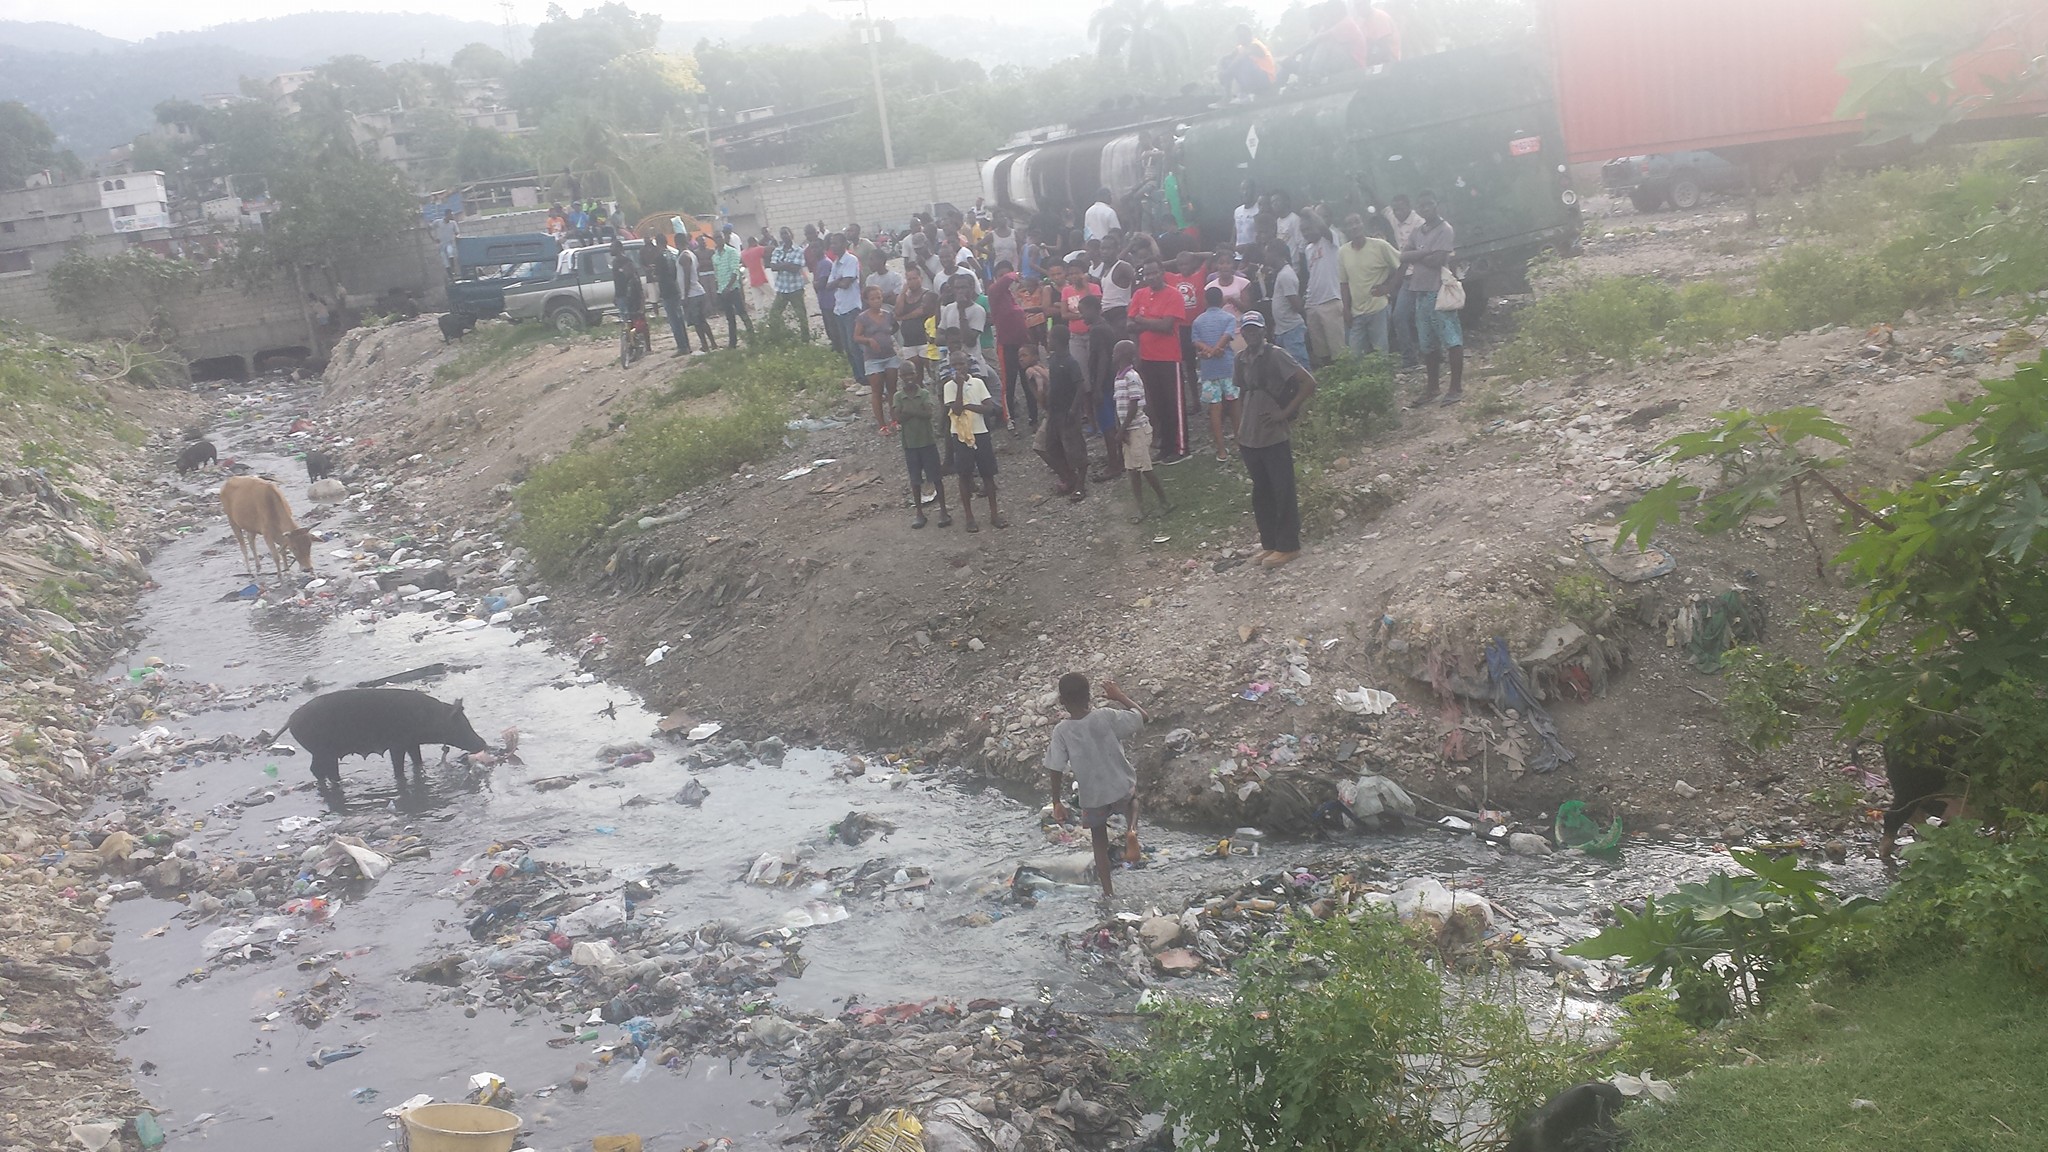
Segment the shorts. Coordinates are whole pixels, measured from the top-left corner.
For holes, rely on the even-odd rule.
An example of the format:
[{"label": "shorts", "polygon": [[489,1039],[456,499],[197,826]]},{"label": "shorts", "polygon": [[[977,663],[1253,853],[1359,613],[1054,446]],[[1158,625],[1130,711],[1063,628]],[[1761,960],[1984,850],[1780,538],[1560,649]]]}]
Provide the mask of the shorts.
[{"label": "shorts", "polygon": [[1231,377],[1211,379],[1203,379],[1200,383],[1201,398],[1204,405],[1216,405],[1227,400],[1234,401],[1240,398],[1240,391]]},{"label": "shorts", "polygon": [[684,307],[685,320],[694,325],[704,323],[706,319],[706,302],[708,298],[704,293],[685,298]]},{"label": "shorts", "polygon": [[1438,292],[1417,292],[1415,296],[1415,320],[1419,343],[1424,355],[1448,348],[1462,348],[1462,323],[1458,310],[1439,310],[1436,306]]},{"label": "shorts", "polygon": [[902,364],[901,356],[893,355],[885,357],[863,357],[863,366],[865,371],[871,373],[877,373],[900,368]]},{"label": "shorts", "polygon": [[987,432],[977,433],[975,444],[971,447],[956,438],[948,437],[948,456],[952,471],[963,477],[971,476],[978,471],[982,478],[993,481],[997,474],[997,460],[992,433]]},{"label": "shorts", "polygon": [[937,444],[927,444],[919,447],[907,447],[903,449],[910,482],[914,489],[921,489],[924,482],[929,479],[935,486],[941,483],[943,474]]},{"label": "shorts", "polygon": [[1134,425],[1128,428],[1128,438],[1123,445],[1123,460],[1126,470],[1144,472],[1153,471],[1152,446],[1152,429],[1149,422]]},{"label": "shorts", "polygon": [[1088,829],[1107,828],[1111,817],[1119,814],[1124,817],[1127,829],[1135,828],[1137,816],[1136,796],[1134,792],[1108,805],[1082,809],[1082,825]]}]

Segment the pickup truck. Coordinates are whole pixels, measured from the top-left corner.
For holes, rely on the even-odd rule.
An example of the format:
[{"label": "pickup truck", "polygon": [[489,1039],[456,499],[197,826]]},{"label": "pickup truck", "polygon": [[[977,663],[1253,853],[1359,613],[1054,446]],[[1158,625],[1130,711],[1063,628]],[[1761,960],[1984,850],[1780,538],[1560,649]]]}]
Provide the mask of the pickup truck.
[{"label": "pickup truck", "polygon": [[[603,315],[614,310],[614,292],[609,245],[596,245],[563,251],[551,273],[504,288],[504,310],[511,320],[542,320],[564,334],[575,334],[596,323]],[[623,242],[629,258],[637,262],[643,241],[636,239]]]},{"label": "pickup truck", "polygon": [[494,316],[505,310],[505,291],[552,276],[561,247],[553,236],[536,233],[457,238],[457,275],[447,285],[448,311],[478,318]]},{"label": "pickup truck", "polygon": [[1602,168],[1603,183],[1610,194],[1627,196],[1639,212],[1653,212],[1667,202],[1674,208],[1685,212],[1697,207],[1706,193],[1741,190],[1746,185],[1746,169],[1712,151],[1688,151],[1624,157],[1608,162]]}]

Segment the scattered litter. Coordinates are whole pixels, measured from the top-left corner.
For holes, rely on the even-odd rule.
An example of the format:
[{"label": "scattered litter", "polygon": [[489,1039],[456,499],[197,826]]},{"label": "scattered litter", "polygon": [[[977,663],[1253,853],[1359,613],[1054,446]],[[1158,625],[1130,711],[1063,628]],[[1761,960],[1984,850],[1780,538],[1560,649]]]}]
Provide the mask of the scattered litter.
[{"label": "scattered litter", "polygon": [[1348,713],[1370,715],[1387,715],[1397,701],[1391,692],[1362,686],[1354,691],[1338,691],[1334,693],[1337,705]]}]

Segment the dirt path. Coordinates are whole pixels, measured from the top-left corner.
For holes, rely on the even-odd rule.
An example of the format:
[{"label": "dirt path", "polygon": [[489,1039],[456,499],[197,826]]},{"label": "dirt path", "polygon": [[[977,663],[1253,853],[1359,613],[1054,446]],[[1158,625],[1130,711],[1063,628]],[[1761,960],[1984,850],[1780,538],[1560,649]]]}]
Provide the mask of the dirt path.
[{"label": "dirt path", "polygon": [[[1528,666],[1574,759],[1555,774],[1516,771],[1541,749],[1527,723],[1469,699],[1455,707],[1429,685],[1484,684],[1483,644],[1504,636],[1521,662],[1566,623],[1553,586],[1594,571],[1572,530],[1609,524],[1637,494],[1668,476],[1655,445],[1726,408],[1817,404],[1854,431],[1848,474],[1856,484],[1893,480],[1939,457],[1940,446],[1914,448],[1911,415],[1969,392],[2010,325],[1965,312],[1909,319],[1874,353],[1863,331],[1835,330],[1744,344],[1671,362],[1513,386],[1487,377],[1485,346],[1506,327],[1498,311],[1476,350],[1476,390],[1490,407],[1404,412],[1399,426],[1360,446],[1339,478],[1380,514],[1350,516],[1296,564],[1275,574],[1241,563],[1256,545],[1248,508],[1130,526],[1128,491],[1100,487],[1080,506],[1051,498],[1051,478],[1019,439],[999,437],[1007,530],[911,529],[898,446],[862,427],[863,398],[849,394],[837,410],[851,424],[801,437],[722,484],[639,513],[673,520],[610,545],[554,593],[556,640],[580,646],[594,670],[636,685],[653,709],[739,727],[968,759],[1016,781],[1037,776],[1056,676],[1072,668],[1118,679],[1163,719],[1142,771],[1156,806],[1200,823],[1303,828],[1309,811],[1361,770],[1384,772],[1448,808],[1501,810],[1536,827],[1570,797],[1644,827],[1778,834],[1782,824],[1825,834],[1856,821],[1850,807],[1823,801],[1842,753],[1818,735],[1766,759],[1732,743],[1718,715],[1722,684],[1665,643],[1668,625],[1687,603],[1744,585],[1764,596],[1776,646],[1811,649],[1795,624],[1807,606],[1846,606],[1792,522],[1711,539],[1673,533],[1674,574],[1632,586],[1601,577],[1614,606],[1577,650]],[[659,358],[623,374],[597,351],[541,349],[455,386],[432,386],[432,366],[448,357],[429,321],[373,335],[331,370],[322,421],[359,439],[356,460],[448,523],[502,522],[521,467],[605,425],[636,392],[663,384],[671,367]],[[1771,246],[1732,206],[1691,217],[1638,218],[1597,235],[1577,271],[1736,276]],[[1161,472],[1168,491],[1238,492],[1239,469],[1198,458]],[[1353,716],[1335,706],[1335,691],[1386,688],[1404,703],[1383,719]],[[355,429],[401,416],[408,427],[379,442]],[[1588,674],[1590,698],[1574,700],[1572,666]],[[674,654],[652,666],[644,658],[662,643]]]}]

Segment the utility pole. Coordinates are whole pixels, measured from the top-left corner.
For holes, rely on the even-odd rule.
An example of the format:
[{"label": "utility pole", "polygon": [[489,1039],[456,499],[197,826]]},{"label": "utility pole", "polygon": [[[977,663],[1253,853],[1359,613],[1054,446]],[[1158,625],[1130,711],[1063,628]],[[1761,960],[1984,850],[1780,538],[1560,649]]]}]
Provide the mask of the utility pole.
[{"label": "utility pole", "polygon": [[514,63],[518,63],[518,51],[513,18],[515,4],[512,0],[501,0],[500,7],[503,14],[503,23],[507,57]]},{"label": "utility pole", "polygon": [[862,12],[860,24],[860,35],[867,48],[870,62],[886,169],[895,169],[895,163],[885,95],[879,64],[878,46],[880,38],[879,30],[870,16],[867,0],[860,0]]},{"label": "utility pole", "polygon": [[720,194],[718,172],[712,140],[712,109],[707,89],[700,97],[700,110],[710,184],[709,192],[711,201],[709,218],[715,228],[718,223],[719,202]]}]

